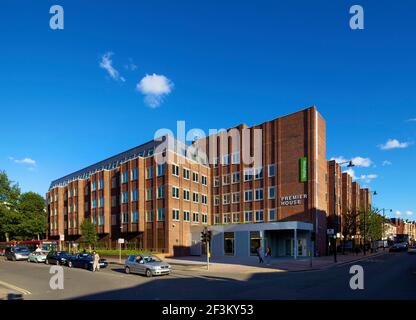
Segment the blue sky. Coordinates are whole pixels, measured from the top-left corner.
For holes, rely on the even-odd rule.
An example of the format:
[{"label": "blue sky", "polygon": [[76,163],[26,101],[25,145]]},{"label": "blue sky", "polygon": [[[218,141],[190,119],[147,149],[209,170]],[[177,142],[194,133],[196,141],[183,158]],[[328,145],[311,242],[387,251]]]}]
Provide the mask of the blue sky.
[{"label": "blue sky", "polygon": [[[364,167],[355,166],[355,173],[362,185],[368,184],[380,194],[373,200],[376,206],[400,211],[402,217],[414,219],[416,215],[415,181],[416,129],[416,106],[415,74],[416,40],[416,3],[412,1],[245,1],[192,0],[112,1],[35,1],[3,0],[0,12],[0,102],[1,114],[0,167],[26,191],[31,190],[44,194],[51,180],[151,139],[158,128],[169,128],[175,131],[177,120],[185,120],[188,128],[226,128],[242,123],[253,125],[315,104],[327,122],[327,157],[356,158]],[[355,4],[363,5],[365,15],[365,30],[349,29],[349,8]],[[64,30],[50,30],[49,25],[49,9],[54,3],[64,7]],[[388,151],[380,149],[389,139],[393,140]]]}]

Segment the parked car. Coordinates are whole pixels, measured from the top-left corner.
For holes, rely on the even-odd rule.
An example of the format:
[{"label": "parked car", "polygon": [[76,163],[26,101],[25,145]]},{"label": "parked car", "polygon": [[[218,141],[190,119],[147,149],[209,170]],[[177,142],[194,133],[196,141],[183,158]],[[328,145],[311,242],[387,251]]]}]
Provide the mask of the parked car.
[{"label": "parked car", "polygon": [[406,251],[408,248],[408,244],[405,242],[401,242],[399,243],[394,243],[392,247],[391,246],[389,251],[391,252],[395,252]]},{"label": "parked car", "polygon": [[145,255],[141,254],[139,255],[131,255],[126,259],[125,264],[125,271],[127,274],[132,273],[136,273],[145,275],[149,277],[156,275],[166,275],[171,273],[171,267],[168,263],[161,260],[157,257],[153,255]]},{"label": "parked car", "polygon": [[37,252],[35,251],[30,254],[28,258],[28,262],[33,262],[37,263],[41,262],[42,263],[46,261],[47,255],[41,252]]},{"label": "parked car", "polygon": [[408,251],[409,254],[416,254],[416,245],[414,246],[409,247],[411,246],[409,246]]},{"label": "parked car", "polygon": [[[92,270],[94,257],[93,259],[93,254],[87,253],[80,253],[70,257],[67,262],[68,267],[72,268],[73,267],[81,268],[89,270]],[[104,268],[108,266],[108,262],[104,259],[99,259],[99,264],[100,268]]]},{"label": "parked car", "polygon": [[71,256],[68,252],[64,251],[53,251],[49,252],[45,260],[46,265],[47,264],[66,265],[68,260]]},{"label": "parked car", "polygon": [[23,260],[27,260],[30,254],[30,252],[27,247],[21,246],[17,246],[15,247],[10,247],[6,248],[5,252],[5,256],[7,260],[16,261]]}]

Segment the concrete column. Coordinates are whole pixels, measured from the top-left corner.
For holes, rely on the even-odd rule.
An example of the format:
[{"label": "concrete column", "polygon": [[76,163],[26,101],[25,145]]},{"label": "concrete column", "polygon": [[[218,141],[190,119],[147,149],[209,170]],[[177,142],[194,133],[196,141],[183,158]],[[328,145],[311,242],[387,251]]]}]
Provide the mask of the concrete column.
[{"label": "concrete column", "polygon": [[296,261],[298,254],[298,250],[297,245],[298,247],[297,241],[298,243],[297,238],[297,229],[294,229],[294,249],[293,247],[294,253],[294,258]]}]

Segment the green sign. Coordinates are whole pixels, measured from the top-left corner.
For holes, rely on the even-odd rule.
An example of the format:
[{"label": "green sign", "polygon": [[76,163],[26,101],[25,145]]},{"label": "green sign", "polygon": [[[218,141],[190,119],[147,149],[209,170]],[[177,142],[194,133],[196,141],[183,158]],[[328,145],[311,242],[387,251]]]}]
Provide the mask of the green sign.
[{"label": "green sign", "polygon": [[308,180],[308,164],[307,157],[303,157],[299,159],[300,181],[301,182],[307,182]]}]

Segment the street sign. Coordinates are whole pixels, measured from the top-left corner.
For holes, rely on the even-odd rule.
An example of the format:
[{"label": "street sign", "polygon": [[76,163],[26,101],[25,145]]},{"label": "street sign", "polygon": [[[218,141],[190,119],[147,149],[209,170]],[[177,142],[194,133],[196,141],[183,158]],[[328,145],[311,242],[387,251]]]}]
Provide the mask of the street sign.
[{"label": "street sign", "polygon": [[334,235],[335,234],[335,230],[333,229],[327,229],[327,235]]},{"label": "street sign", "polygon": [[122,238],[119,238],[118,241],[119,244],[124,244],[125,242],[126,241]]}]

